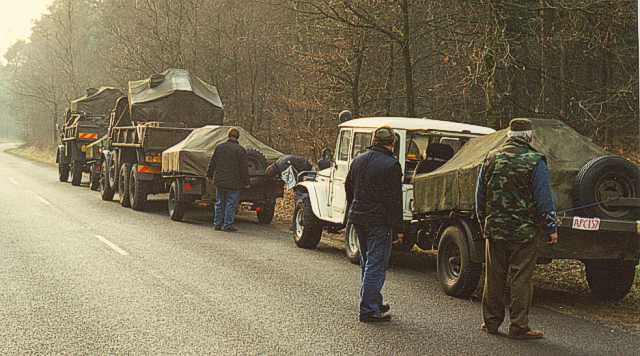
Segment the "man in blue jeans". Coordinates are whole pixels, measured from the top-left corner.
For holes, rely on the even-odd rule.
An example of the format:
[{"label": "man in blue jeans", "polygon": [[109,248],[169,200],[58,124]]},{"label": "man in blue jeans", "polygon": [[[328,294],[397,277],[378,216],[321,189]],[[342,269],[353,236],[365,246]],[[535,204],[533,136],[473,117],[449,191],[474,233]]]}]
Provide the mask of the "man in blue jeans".
[{"label": "man in blue jeans", "polygon": [[241,189],[249,187],[249,181],[247,159],[247,155],[246,151],[238,142],[240,136],[239,132],[235,127],[228,130],[228,141],[216,147],[208,167],[208,177],[213,179],[214,184],[216,188],[216,199],[214,219],[215,230],[220,230],[228,232],[233,232],[237,231],[234,225],[236,211],[239,201]]},{"label": "man in blue jeans", "polygon": [[391,316],[387,313],[390,308],[388,304],[384,304],[381,292],[384,284],[392,246],[392,233],[397,230],[399,239],[405,239],[401,232],[403,220],[402,195],[402,173],[400,164],[393,154],[393,150],[396,136],[392,128],[382,127],[375,131],[371,147],[353,161],[345,183],[345,189],[349,206],[349,222],[354,225],[360,245],[362,277],[361,299],[359,321],[364,322],[386,322],[391,320]]}]

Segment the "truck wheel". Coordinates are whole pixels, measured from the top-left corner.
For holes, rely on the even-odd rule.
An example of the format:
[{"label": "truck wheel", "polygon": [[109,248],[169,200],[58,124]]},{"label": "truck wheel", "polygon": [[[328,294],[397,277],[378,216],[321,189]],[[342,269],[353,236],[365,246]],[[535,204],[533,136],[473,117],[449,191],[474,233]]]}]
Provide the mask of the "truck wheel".
[{"label": "truck wheel", "polygon": [[360,264],[360,257],[361,255],[360,250],[360,246],[356,230],[353,224],[348,223],[345,230],[345,253],[348,260],[352,263],[356,264]]},{"label": "truck wheel", "polygon": [[267,201],[265,205],[262,207],[260,207],[260,210],[256,210],[258,221],[261,224],[266,225],[271,224],[272,220],[273,220],[275,212],[275,208],[276,202],[274,201]]},{"label": "truck wheel", "polygon": [[90,165],[90,189],[94,191],[98,191],[100,188],[100,174],[97,173],[95,167],[95,163]]},{"label": "truck wheel", "polygon": [[121,166],[120,173],[118,179],[118,187],[119,201],[122,207],[130,207],[129,192],[129,181],[130,163],[123,163]]},{"label": "truck wheel", "polygon": [[186,205],[183,199],[181,192],[180,184],[176,181],[172,181],[169,191],[168,206],[169,215],[171,220],[178,221],[182,221],[183,218],[186,211]]},{"label": "truck wheel", "polygon": [[63,163],[63,159],[62,152],[59,153],[58,161],[58,165],[59,181],[62,182],[66,183],[67,182],[69,178],[70,168],[68,164]]},{"label": "truck wheel", "polygon": [[599,300],[608,301],[616,301],[624,298],[628,293],[633,285],[635,274],[635,264],[617,260],[595,260],[593,261],[584,261],[586,272],[587,281],[591,290],[592,295]]},{"label": "truck wheel", "polygon": [[[584,165],[579,172],[576,178],[574,190],[575,194],[574,198],[576,207],[582,206],[617,198],[635,198],[640,196],[640,172],[634,164],[619,156],[603,156],[595,158]],[[611,206],[605,203],[582,209],[582,215],[606,219],[635,220],[638,216],[638,208],[622,207]]]},{"label": "truck wheel", "polygon": [[263,153],[257,150],[252,148],[247,148],[247,160],[249,175],[252,176],[260,175],[264,175],[268,165],[268,161]]},{"label": "truck wheel", "polygon": [[107,174],[108,179],[107,181],[108,183],[110,188],[114,193],[118,191],[118,176],[119,172],[117,170],[115,159],[110,159],[107,167],[108,171],[108,176]]},{"label": "truck wheel", "polygon": [[82,176],[82,165],[80,161],[74,160],[71,165],[71,184],[74,186],[78,186],[81,184]]},{"label": "truck wheel", "polygon": [[102,163],[102,168],[100,176],[100,187],[101,199],[104,201],[112,201],[115,191],[111,187],[109,183],[110,179],[109,175],[110,173],[109,169],[107,169],[107,162],[105,159]]},{"label": "truck wheel", "polygon": [[470,258],[470,253],[468,243],[464,232],[460,227],[453,225],[446,228],[442,234],[438,245],[437,262],[437,273],[442,288],[447,295],[462,298],[468,298],[476,289],[480,280],[482,271],[482,264],[472,262]]},{"label": "truck wheel", "polygon": [[316,248],[320,241],[322,233],[322,224],[312,211],[311,203],[308,197],[298,202],[295,209],[294,216],[295,231],[294,232],[294,241],[299,248],[312,249]]},{"label": "truck wheel", "polygon": [[138,179],[137,165],[132,165],[130,172],[129,179],[129,196],[130,204],[131,208],[137,211],[143,211],[146,205],[147,199],[147,193],[145,187],[144,182]]}]

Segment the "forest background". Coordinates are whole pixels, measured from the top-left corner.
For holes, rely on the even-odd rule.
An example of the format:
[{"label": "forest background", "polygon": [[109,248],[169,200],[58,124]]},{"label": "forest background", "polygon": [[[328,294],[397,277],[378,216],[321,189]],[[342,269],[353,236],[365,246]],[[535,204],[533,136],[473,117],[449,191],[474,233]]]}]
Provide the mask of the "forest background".
[{"label": "forest background", "polygon": [[502,128],[514,117],[558,118],[605,147],[619,151],[638,150],[638,56],[637,5],[636,0],[185,0],[55,0],[45,15],[35,23],[29,40],[16,42],[5,54],[6,63],[0,69],[0,136],[18,136],[30,144],[49,148],[57,142],[56,126],[70,101],[83,95],[88,87],[113,86],[125,88],[129,80],[141,79],[171,67],[184,68],[218,87],[225,107],[225,122],[243,127],[277,149],[316,159],[323,148],[333,146],[337,129],[336,113],[347,108],[357,116],[390,115],[450,120]]}]

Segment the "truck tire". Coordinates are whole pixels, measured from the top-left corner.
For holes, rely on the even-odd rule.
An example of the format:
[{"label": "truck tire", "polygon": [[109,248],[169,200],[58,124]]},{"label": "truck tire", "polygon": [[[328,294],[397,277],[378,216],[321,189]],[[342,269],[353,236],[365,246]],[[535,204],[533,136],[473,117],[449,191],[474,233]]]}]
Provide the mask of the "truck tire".
[{"label": "truck tire", "polygon": [[80,161],[74,160],[71,165],[71,184],[74,186],[78,186],[81,184],[82,176],[82,165]]},{"label": "truck tire", "polygon": [[168,210],[170,219],[174,221],[182,221],[183,218],[186,211],[186,204],[183,200],[183,196],[179,182],[176,180],[171,183],[169,191],[168,206]]},{"label": "truck tire", "polygon": [[265,205],[261,207],[260,206],[260,210],[256,210],[256,212],[259,224],[267,225],[272,223],[274,217],[275,211],[276,202],[274,201],[267,201]]},{"label": "truck tire", "polygon": [[[584,206],[618,197],[629,198],[635,198],[640,197],[640,171],[634,164],[619,156],[601,156],[593,159],[583,166],[576,177],[574,192],[574,202],[576,207]],[[605,219],[634,220],[639,217],[637,208],[609,206],[606,203],[582,209],[579,213],[588,217],[597,217]]]},{"label": "truck tire", "polygon": [[103,160],[102,164],[102,168],[100,176],[100,187],[101,199],[104,201],[112,201],[115,193],[110,184],[109,170],[107,167],[107,161]]},{"label": "truck tire", "polygon": [[98,191],[100,188],[100,174],[96,173],[96,171],[95,167],[96,163],[92,163],[90,167],[90,189],[94,191]]},{"label": "truck tire", "polygon": [[294,213],[294,224],[295,228],[293,237],[295,242],[298,247],[308,249],[315,249],[320,241],[323,229],[321,221],[317,218],[313,212],[309,198],[307,197],[297,203]]},{"label": "truck tire", "polygon": [[131,165],[128,163],[123,163],[120,168],[120,173],[118,177],[118,189],[119,201],[122,207],[130,207],[129,192],[129,174]]},{"label": "truck tire", "polygon": [[345,254],[347,258],[351,263],[356,264],[360,264],[360,259],[361,255],[360,248],[360,244],[358,238],[357,233],[353,224],[348,223],[345,230]]},{"label": "truck tire", "polygon": [[138,179],[137,165],[132,165],[130,172],[129,179],[129,195],[130,205],[133,210],[140,211],[144,211],[147,201],[147,196],[148,196],[144,182]]},{"label": "truck tire", "polygon": [[252,176],[260,175],[264,175],[268,165],[268,161],[263,153],[257,150],[252,148],[247,148],[247,160],[249,175]]},{"label": "truck tire", "polygon": [[586,269],[586,278],[593,296],[599,300],[606,301],[615,301],[623,299],[629,292],[633,284],[635,276],[636,268],[635,264],[618,260],[594,260],[592,261],[584,261]]},{"label": "truck tire", "polygon": [[70,169],[69,165],[64,163],[63,160],[63,155],[61,151],[59,151],[58,156],[58,165],[59,181],[64,183],[68,182],[69,177]]},{"label": "truck tire", "polygon": [[481,277],[482,271],[482,264],[472,262],[470,258],[470,253],[468,243],[463,229],[455,225],[450,225],[442,233],[438,246],[437,261],[437,272],[441,287],[446,294],[452,296],[460,298],[466,298],[470,297],[477,287]]}]

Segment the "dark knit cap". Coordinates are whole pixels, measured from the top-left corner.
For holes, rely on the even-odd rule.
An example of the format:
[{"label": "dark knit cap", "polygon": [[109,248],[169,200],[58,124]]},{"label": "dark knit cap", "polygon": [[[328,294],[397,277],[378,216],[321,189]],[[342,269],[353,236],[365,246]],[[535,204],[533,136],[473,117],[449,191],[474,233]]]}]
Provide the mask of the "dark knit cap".
[{"label": "dark knit cap", "polygon": [[511,131],[529,131],[533,130],[531,121],[528,119],[517,118],[512,120],[511,121],[509,125]]},{"label": "dark knit cap", "polygon": [[379,127],[374,133],[372,142],[374,145],[379,144],[379,145],[388,146],[394,144],[395,140],[395,132],[389,127]]}]

